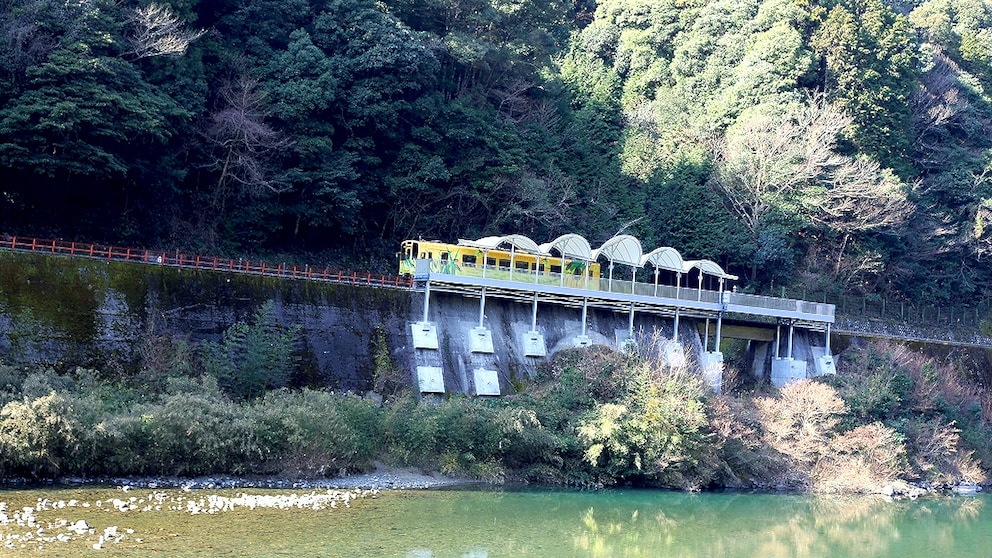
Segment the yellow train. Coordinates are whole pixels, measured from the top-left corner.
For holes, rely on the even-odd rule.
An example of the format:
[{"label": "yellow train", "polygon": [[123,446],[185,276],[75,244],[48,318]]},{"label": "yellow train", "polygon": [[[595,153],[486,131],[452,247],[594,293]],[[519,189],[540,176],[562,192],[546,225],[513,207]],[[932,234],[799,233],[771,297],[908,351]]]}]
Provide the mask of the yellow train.
[{"label": "yellow train", "polygon": [[599,285],[600,265],[595,262],[588,262],[561,257],[542,255],[529,252],[485,247],[474,242],[464,241],[454,244],[437,241],[406,240],[401,243],[398,271],[400,275],[414,275],[418,260],[429,260],[431,272],[458,275],[524,281],[527,275],[533,277],[534,282],[545,284],[564,284],[575,287]]}]

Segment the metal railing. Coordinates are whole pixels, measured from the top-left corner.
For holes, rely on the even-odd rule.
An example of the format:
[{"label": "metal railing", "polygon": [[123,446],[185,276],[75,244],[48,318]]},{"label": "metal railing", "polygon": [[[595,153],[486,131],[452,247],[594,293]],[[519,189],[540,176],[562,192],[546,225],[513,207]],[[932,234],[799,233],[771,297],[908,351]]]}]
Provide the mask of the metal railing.
[{"label": "metal railing", "polygon": [[250,260],[188,254],[178,251],[140,249],[27,237],[0,237],[0,249],[38,254],[77,257],[98,260],[137,263],[169,267],[233,273],[249,275],[375,287],[408,288],[412,287],[412,279],[408,277],[352,271],[336,270],[326,267],[303,266]]},{"label": "metal railing", "polygon": [[[524,285],[558,286],[576,289],[585,289],[601,292],[663,298],[676,301],[699,302],[714,304],[724,304],[730,309],[734,306],[757,310],[756,314],[774,315],[784,313],[808,316],[817,321],[833,321],[835,309],[832,304],[810,301],[733,292],[708,290],[690,286],[675,286],[600,277],[596,278],[587,278],[581,275],[565,274],[544,271],[536,272],[532,269],[514,269],[504,266],[483,266],[459,264],[446,260],[433,259],[429,261],[430,272],[447,275],[480,278],[496,281],[507,281]],[[765,313],[760,310],[777,311]]]}]

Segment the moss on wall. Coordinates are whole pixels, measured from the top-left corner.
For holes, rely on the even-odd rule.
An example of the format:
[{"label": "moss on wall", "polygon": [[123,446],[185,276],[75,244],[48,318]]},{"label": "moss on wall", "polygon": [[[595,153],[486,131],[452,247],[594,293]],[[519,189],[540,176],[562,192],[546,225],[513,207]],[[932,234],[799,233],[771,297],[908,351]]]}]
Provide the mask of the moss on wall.
[{"label": "moss on wall", "polygon": [[77,266],[75,261],[62,258],[48,258],[40,256],[0,253],[0,310],[14,316],[23,316],[28,308],[32,317],[42,325],[78,339],[91,339],[96,331],[95,315],[101,301],[105,284],[93,268]]},{"label": "moss on wall", "polygon": [[235,322],[248,319],[258,307],[267,301],[276,301],[276,318],[282,326],[304,326],[301,353],[306,364],[297,374],[309,384],[320,382],[344,389],[370,388],[375,367],[367,349],[377,323],[385,329],[390,346],[405,344],[405,324],[411,310],[411,293],[402,290],[373,288],[149,265],[4,252],[0,252],[0,361],[11,363],[41,362],[45,364],[102,368],[112,361],[113,366],[138,367],[136,348],[149,333],[183,335],[193,339],[215,339]]}]

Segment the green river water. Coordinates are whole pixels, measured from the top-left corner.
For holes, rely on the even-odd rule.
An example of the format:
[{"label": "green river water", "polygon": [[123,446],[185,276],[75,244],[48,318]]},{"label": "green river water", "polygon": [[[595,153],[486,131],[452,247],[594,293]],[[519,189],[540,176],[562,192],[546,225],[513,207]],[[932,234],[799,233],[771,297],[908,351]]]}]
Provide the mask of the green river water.
[{"label": "green river water", "polygon": [[[0,552],[0,556],[308,556],[459,557],[558,556],[784,557],[992,557],[992,499],[986,496],[938,497],[891,501],[875,497],[818,497],[784,494],[712,493],[693,494],[640,490],[581,492],[542,490],[515,491],[474,489],[380,492],[316,510],[237,506],[226,511],[190,513],[215,496],[235,497],[242,494],[280,499],[294,493],[288,490],[123,490],[101,489],[0,490]],[[79,534],[66,531],[66,525],[85,520],[90,530]],[[33,525],[17,525],[16,516],[24,517],[24,507],[32,508]],[[296,495],[325,494],[329,491],[296,491]],[[110,502],[129,503],[125,512]],[[110,528],[110,540],[99,540]],[[38,499],[49,501],[38,510]]]}]

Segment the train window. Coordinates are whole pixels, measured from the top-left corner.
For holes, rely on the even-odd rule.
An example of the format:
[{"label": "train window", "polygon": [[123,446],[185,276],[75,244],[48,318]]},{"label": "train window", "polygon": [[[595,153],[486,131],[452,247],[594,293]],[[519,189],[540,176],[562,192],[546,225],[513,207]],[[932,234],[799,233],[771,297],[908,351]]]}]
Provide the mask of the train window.
[{"label": "train window", "polygon": [[432,252],[427,252],[427,259],[433,259]]},{"label": "train window", "polygon": [[561,273],[561,266],[559,265],[551,265],[550,269],[551,273],[555,273],[556,274]]},{"label": "train window", "polygon": [[440,259],[443,261],[447,261],[449,258],[449,253],[445,252],[442,252],[440,255]]},{"label": "train window", "polygon": [[474,266],[476,263],[476,256],[472,255],[463,255],[462,259],[462,263],[466,265]]},{"label": "train window", "polygon": [[412,244],[412,257],[416,257],[419,252],[419,243],[415,242],[413,243]]},{"label": "train window", "polygon": [[510,265],[510,260],[500,259],[499,262],[499,266],[508,268]]},{"label": "train window", "polygon": [[519,270],[530,270],[531,266],[529,262],[516,260],[518,261],[515,261],[515,268]]},{"label": "train window", "polygon": [[545,265],[543,264],[542,263],[539,267],[539,272],[544,272],[545,270]]},{"label": "train window", "polygon": [[496,260],[493,258],[487,258],[486,261],[486,265],[489,266],[496,266]]}]

